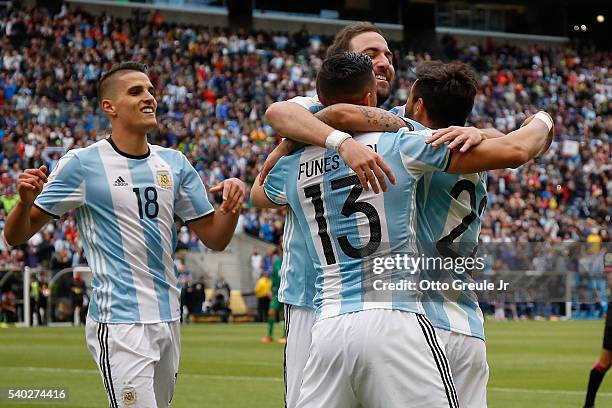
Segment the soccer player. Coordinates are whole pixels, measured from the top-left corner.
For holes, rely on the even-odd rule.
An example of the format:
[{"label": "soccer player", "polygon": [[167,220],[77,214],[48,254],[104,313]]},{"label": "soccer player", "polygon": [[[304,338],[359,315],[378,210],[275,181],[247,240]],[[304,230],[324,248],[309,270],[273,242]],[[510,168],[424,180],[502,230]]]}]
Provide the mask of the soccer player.
[{"label": "soccer player", "polygon": [[98,86],[100,106],[112,124],[112,134],[86,148],[72,150],[65,154],[47,178],[45,166],[26,170],[18,179],[18,189],[21,201],[9,215],[3,234],[10,245],[22,244],[52,219],[75,208],[79,228],[88,261],[94,275],[92,298],[89,305],[86,333],[88,347],[98,366],[111,407],[167,407],[172,398],[178,373],[179,353],[179,305],[180,287],[173,259],[176,240],[175,214],[190,227],[207,247],[221,251],[227,246],[233,235],[244,194],[244,184],[238,179],[227,179],[209,191],[223,193],[223,202],[216,212],[208,200],[204,186],[196,171],[180,152],[147,144],[147,133],[157,128],[155,90],[148,76],[146,66],[136,62],[124,62],[113,67],[101,77]]},{"label": "soccer player", "polygon": [[[315,145],[324,146],[329,130],[340,129],[344,131],[396,131],[407,124],[418,129],[424,128],[421,124],[404,118],[405,106],[395,107],[389,112],[375,108],[341,103],[330,106],[321,111],[323,107],[317,97],[296,97],[286,102],[272,104],[265,115],[274,128],[289,138],[281,143],[268,157],[261,172],[260,182],[279,159],[295,148],[295,143],[288,139],[302,140]],[[298,399],[296,394],[302,379],[303,369],[309,350],[311,329],[314,322],[314,312],[312,301],[316,273],[311,265],[303,260],[306,253],[306,246],[300,230],[296,225],[291,209],[287,208],[284,242],[291,242],[290,258],[284,258],[279,297],[286,305],[285,314],[288,337],[285,359],[286,404],[288,408],[293,408]],[[368,23],[359,23],[346,27],[340,31],[328,51],[328,55],[354,50],[365,53],[373,59],[377,90],[377,102],[380,106],[388,97],[390,86],[394,77],[393,58],[386,41],[377,27]],[[451,140],[449,148],[459,144],[463,151],[487,138],[503,136],[501,132],[491,129],[460,128],[452,129],[454,133],[440,134],[434,144]],[[366,159],[371,156],[381,163],[378,154],[347,138],[338,148],[338,152],[348,165],[356,170],[361,169],[358,158]],[[313,126],[311,122],[314,114],[317,119],[329,126]],[[369,180],[365,176],[360,181],[367,190]],[[386,167],[387,175],[392,174]]]},{"label": "soccer player", "polygon": [[[283,239],[285,247],[280,275],[281,279],[278,297],[285,306],[285,321],[287,340],[285,351],[285,403],[288,408],[295,408],[311,341],[311,330],[315,320],[314,301],[316,272],[308,255],[304,238],[292,209],[287,206]],[[373,59],[373,68],[377,77],[376,84],[377,102],[382,103],[388,98],[395,73],[392,63],[392,54],[380,30],[370,23],[360,23],[346,27],[338,33],[328,52],[334,54],[352,50],[366,53]],[[316,97],[297,97],[285,102],[278,102],[271,105],[266,112],[266,119],[276,130],[283,134],[290,134],[293,139],[306,141],[316,137],[324,142],[330,133],[341,134],[312,115],[324,108]],[[378,192],[378,183],[385,191],[386,187],[384,173],[393,181],[393,174],[377,153],[347,138],[338,151],[348,165],[357,170],[364,168],[375,170],[378,180],[364,177],[361,181],[367,190],[369,185]],[[397,130],[405,126],[405,122],[397,116],[381,110],[382,113],[376,113],[376,124],[368,123],[368,130],[376,131]],[[287,140],[274,150],[265,163],[260,180],[262,184],[266,174],[282,156],[289,153],[296,146]],[[375,174],[370,171],[362,174]]]},{"label": "soccer player", "polygon": [[[318,272],[315,301],[317,320],[312,330],[312,344],[298,403],[298,407],[343,406],[458,406],[457,399],[445,355],[429,321],[424,317],[417,301],[418,291],[407,290],[384,301],[368,300],[372,295],[371,257],[390,255],[398,250],[414,254],[415,231],[413,225],[417,211],[415,196],[418,183],[426,174],[439,170],[462,173],[521,164],[537,154],[545,143],[549,130],[543,121],[537,120],[522,129],[497,140],[485,141],[457,161],[445,145],[437,149],[425,143],[423,138],[431,136],[431,131],[412,132],[405,128],[396,133],[370,133],[358,136],[355,141],[368,145],[380,154],[398,176],[398,185],[382,195],[364,191],[358,179],[334,151],[310,146],[284,158],[273,168],[262,189],[257,183],[252,190],[251,198],[257,206],[290,205],[305,236],[309,254]],[[328,105],[339,102],[356,102],[371,106],[376,105],[376,80],[372,70],[372,60],[361,54],[348,53],[332,56],[325,61],[317,79],[317,93],[322,103]]]},{"label": "soccer player", "polygon": [[[282,265],[282,258],[275,253],[272,263],[271,274],[271,302],[269,307],[267,320],[268,324],[268,330],[267,335],[260,340],[264,343],[269,343],[273,342],[274,325],[276,320],[283,308],[283,304],[279,300],[280,272]],[[285,325],[283,328],[283,334],[278,341],[280,343],[286,344],[286,333],[287,319],[285,319]]]},{"label": "soccer player", "polygon": [[[593,408],[597,392],[602,381],[606,373],[612,364],[612,301],[609,301],[607,311],[604,332],[603,346],[599,357],[593,366],[590,373],[584,408]],[[604,254],[604,270],[607,274],[608,286],[612,295],[612,253],[608,252]]]},{"label": "soccer player", "polygon": [[[310,98],[298,97],[287,101],[273,103],[266,111],[265,117],[267,122],[278,132],[283,135],[290,134],[293,140],[307,144],[317,144],[322,147],[329,136],[343,137],[338,152],[348,166],[356,172],[360,178],[360,182],[366,191],[371,187],[375,192],[386,191],[387,187],[385,174],[393,184],[394,180],[393,172],[378,154],[351,139],[348,134],[339,131],[314,117],[311,107],[321,105],[316,97]],[[393,63],[393,56],[380,30],[371,23],[363,22],[346,27],[337,34],[332,44],[327,51],[328,56],[349,51],[367,54],[372,60],[376,83],[377,103],[381,104],[389,97],[395,74]],[[380,120],[382,126],[381,131],[385,130],[384,125],[395,123],[399,119],[391,115],[384,115],[376,120]],[[271,166],[271,161],[267,161],[262,171],[265,176]],[[313,143],[313,139],[321,142]]]},{"label": "soccer player", "polygon": [[[416,235],[422,253],[431,257],[472,257],[478,242],[482,215],[486,206],[486,173],[456,174],[436,171],[418,183],[416,195],[417,209]],[[463,290],[458,296],[455,292],[436,290],[425,291],[422,301],[424,309],[444,344],[457,390],[460,406],[477,407],[486,407],[486,388],[488,376],[484,330],[484,320],[474,291]],[[392,109],[395,113],[409,116],[411,126],[418,130],[428,128],[444,128],[436,132],[439,138],[431,145],[436,146],[458,135],[447,147],[451,149],[465,141],[461,149],[453,150],[453,154],[460,159],[474,140],[464,137],[466,131],[481,132],[477,129],[453,127],[464,123],[472,108],[478,82],[467,65],[459,63],[444,64],[433,61],[420,63],[416,70],[416,79],[405,106]],[[471,275],[464,273],[458,274],[451,271],[427,270],[429,280],[450,282],[454,280],[471,281]],[[353,126],[363,126],[363,118],[359,117],[357,107],[346,106],[341,108],[353,118]],[[333,111],[327,113],[323,110],[316,115],[332,126],[342,125]],[[488,129],[484,138],[495,136],[495,129]]]},{"label": "soccer player", "polygon": [[[482,214],[486,205],[486,175],[477,173],[457,175],[434,171],[429,181],[419,183],[417,191],[417,202],[422,203],[419,207],[418,238],[423,247],[423,251],[432,256],[447,256],[454,245],[452,256],[470,256],[477,244]],[[449,140],[449,148],[457,147],[459,155],[485,139],[503,136],[501,132],[494,129],[478,129],[446,126],[464,124],[471,109],[476,91],[476,81],[470,70],[462,64],[421,63],[417,69],[417,83],[405,106],[395,107],[390,111],[397,115],[417,117],[431,128],[446,128],[435,132],[430,141],[435,147]],[[443,292],[429,291],[426,295],[424,305],[426,312],[444,342],[462,406],[486,406],[486,386],[488,379],[483,319],[475,294],[469,290],[456,297]],[[316,117],[332,127],[344,130],[378,130],[372,123],[379,122],[394,130],[397,123],[385,119],[389,113],[376,108],[341,103],[321,109],[321,105],[311,104],[309,107]],[[444,272],[444,279],[471,279],[470,274],[455,274]],[[425,128],[421,123],[406,118],[409,125],[418,130]],[[441,116],[454,119],[448,122],[435,121]],[[267,160],[272,164],[277,158],[274,151]],[[293,102],[302,103],[310,98],[294,98]],[[279,145],[279,151],[285,155],[287,147]],[[443,246],[448,250],[443,254],[439,253],[438,248]],[[440,271],[436,271],[432,277],[440,278]],[[316,143],[315,136],[311,135],[311,142]],[[466,347],[457,347],[459,343]],[[430,107],[429,111],[422,106]]]}]

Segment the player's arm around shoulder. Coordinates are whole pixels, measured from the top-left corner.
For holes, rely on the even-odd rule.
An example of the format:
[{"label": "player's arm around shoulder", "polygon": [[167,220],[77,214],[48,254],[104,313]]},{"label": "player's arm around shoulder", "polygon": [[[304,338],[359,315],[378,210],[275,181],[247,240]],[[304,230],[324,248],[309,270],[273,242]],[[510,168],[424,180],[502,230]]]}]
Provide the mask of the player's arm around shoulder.
[{"label": "player's arm around shoulder", "polygon": [[549,148],[554,136],[553,123],[549,115],[543,111],[526,119],[521,128],[502,137],[483,140],[480,144],[465,152],[453,152],[447,171],[451,173],[463,174],[510,167],[515,168],[524,164],[533,158],[542,154]]},{"label": "player's arm around shoulder", "polygon": [[225,180],[209,190],[211,193],[223,193],[223,202],[219,208],[204,216],[187,222],[189,227],[208,248],[218,251],[224,250],[230,242],[234,234],[244,199],[245,192],[245,187],[243,182],[236,178],[231,178]]},{"label": "player's arm around shoulder", "polygon": [[302,143],[324,147],[327,136],[336,130],[317,119],[309,109],[316,101],[312,98],[308,98],[302,97],[293,99],[288,101],[276,102],[270,105],[265,112],[265,119],[277,132],[285,137]]},{"label": "player's arm around shoulder", "polygon": [[356,105],[345,103],[338,103],[327,107],[316,113],[315,117],[334,128],[347,132],[395,132],[404,127],[411,127],[412,126],[401,117],[383,109],[375,107]]}]

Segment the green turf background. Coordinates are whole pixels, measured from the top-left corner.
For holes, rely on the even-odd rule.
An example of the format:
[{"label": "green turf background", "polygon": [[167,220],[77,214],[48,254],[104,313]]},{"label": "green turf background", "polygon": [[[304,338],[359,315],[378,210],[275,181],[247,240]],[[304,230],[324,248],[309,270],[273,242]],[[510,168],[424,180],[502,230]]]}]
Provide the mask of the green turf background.
[{"label": "green turf background", "polygon": [[[490,408],[570,407],[577,408],[582,406],[588,373],[601,348],[603,321],[581,321],[559,322],[527,321],[523,322],[487,322],[488,356],[491,372],[488,395]],[[261,344],[258,339],[265,334],[265,326],[256,324],[216,325],[186,325],[182,327],[182,356],[178,384],[172,407],[176,408],[211,407],[227,408],[258,407],[283,407],[282,363],[283,346],[279,344]],[[64,387],[69,389],[69,401],[61,404],[0,402],[0,407],[107,407],[104,389],[93,360],[86,349],[83,328],[43,328],[21,329],[0,329],[0,387]],[[598,407],[612,407],[612,375],[604,379],[598,399]]]}]

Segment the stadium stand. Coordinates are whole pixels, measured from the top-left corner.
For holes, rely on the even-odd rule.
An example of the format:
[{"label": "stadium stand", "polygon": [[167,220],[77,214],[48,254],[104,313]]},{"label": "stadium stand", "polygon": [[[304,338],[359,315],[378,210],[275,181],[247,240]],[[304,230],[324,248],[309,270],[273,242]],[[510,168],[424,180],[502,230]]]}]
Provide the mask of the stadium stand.
[{"label": "stadium stand", "polygon": [[[292,34],[280,32],[245,32],[219,28],[122,19],[108,15],[94,16],[65,8],[55,14],[43,8],[0,10],[0,230],[7,214],[18,202],[14,184],[21,170],[46,164],[51,170],[66,150],[83,147],[104,136],[108,124],[97,108],[96,82],[102,72],[118,61],[136,59],[149,65],[159,101],[159,130],[150,136],[151,142],[180,150],[187,155],[208,187],[228,177],[238,177],[250,185],[267,155],[281,138],[263,120],[266,107],[276,101],[313,93],[315,75],[331,38],[302,31]],[[480,127],[493,126],[504,132],[517,128],[529,113],[544,107],[554,116],[558,139],[536,166],[533,162],[516,170],[502,170],[489,173],[489,206],[480,236],[484,243],[527,242],[609,242],[612,180],[610,136],[612,132],[610,69],[612,65],[611,53],[587,48],[575,49],[570,46],[508,46],[489,41],[483,45],[461,45],[448,35],[443,42],[445,57],[469,62],[478,73],[481,87],[469,123]],[[84,262],[74,216],[70,215],[47,226],[24,247],[12,249],[0,245],[0,271],[27,266],[54,270]],[[261,212],[246,203],[240,222],[246,233],[275,244],[283,233],[283,215],[279,212]],[[397,77],[394,91],[386,107],[405,103],[416,63],[431,56],[405,49],[398,43],[389,43],[394,52]],[[194,235],[181,229],[179,249],[201,250]],[[578,279],[577,286],[586,288],[575,302],[588,304],[591,289],[599,285]],[[237,306],[244,307],[244,300],[231,298]],[[220,197],[210,197],[217,204]]]}]

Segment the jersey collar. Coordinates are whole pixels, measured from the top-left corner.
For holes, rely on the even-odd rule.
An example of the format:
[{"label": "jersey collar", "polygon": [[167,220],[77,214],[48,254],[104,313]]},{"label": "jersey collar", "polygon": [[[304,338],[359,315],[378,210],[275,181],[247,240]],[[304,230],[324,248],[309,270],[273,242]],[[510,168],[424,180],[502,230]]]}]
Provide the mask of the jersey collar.
[{"label": "jersey collar", "polygon": [[131,159],[145,159],[149,157],[150,153],[150,148],[148,147],[147,153],[146,153],[142,155],[134,155],[126,153],[120,150],[116,145],[112,139],[112,135],[108,135],[110,136],[106,139],[108,142],[118,154]]}]

